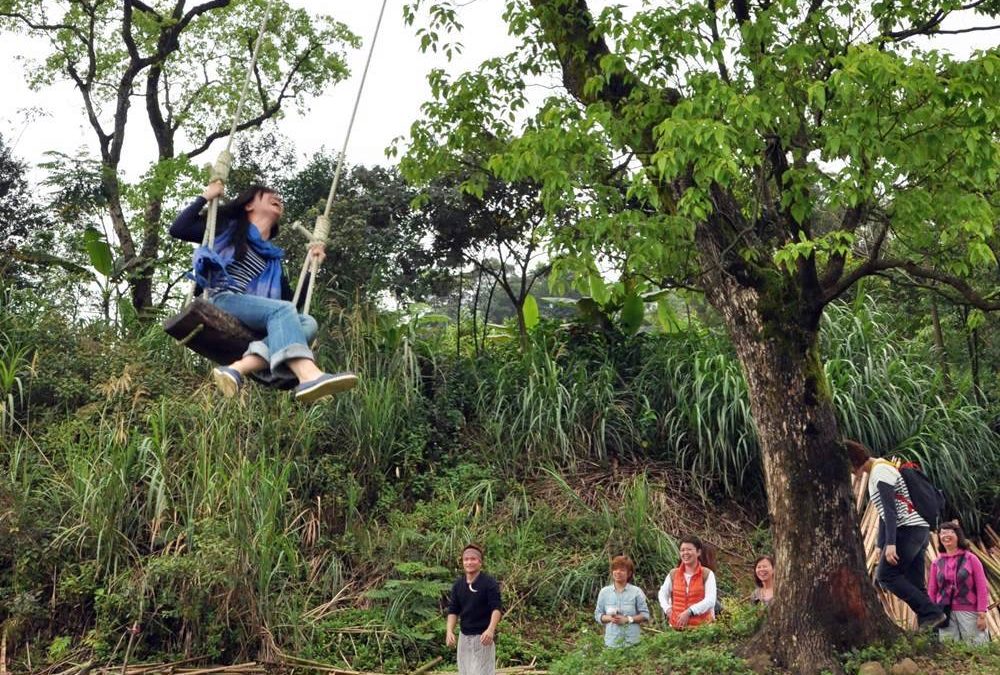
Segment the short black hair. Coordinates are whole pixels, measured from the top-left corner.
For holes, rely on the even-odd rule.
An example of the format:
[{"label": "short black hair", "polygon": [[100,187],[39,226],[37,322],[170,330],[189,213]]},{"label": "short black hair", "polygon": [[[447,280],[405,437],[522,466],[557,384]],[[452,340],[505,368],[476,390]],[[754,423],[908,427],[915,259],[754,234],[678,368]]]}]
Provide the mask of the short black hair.
[{"label": "short black hair", "polygon": [[482,547],[474,543],[468,543],[462,550],[463,555],[469,549],[475,550],[478,553],[481,560],[485,559],[484,551]]}]

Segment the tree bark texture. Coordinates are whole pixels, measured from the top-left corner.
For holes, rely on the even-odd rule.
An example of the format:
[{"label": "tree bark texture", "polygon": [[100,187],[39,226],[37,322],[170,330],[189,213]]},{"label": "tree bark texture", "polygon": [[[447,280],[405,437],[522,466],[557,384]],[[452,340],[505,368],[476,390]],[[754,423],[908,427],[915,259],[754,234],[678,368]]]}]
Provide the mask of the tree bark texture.
[{"label": "tree bark texture", "polygon": [[723,313],[745,376],[761,448],[775,558],[776,597],[752,651],[763,652],[794,673],[817,673],[824,669],[840,671],[830,647],[841,650],[890,637],[894,630],[882,609],[866,571],[850,487],[848,463],[841,444],[834,411],[818,354],[817,334],[761,318],[759,293],[751,289],[732,288],[729,292],[710,292],[712,303]]}]

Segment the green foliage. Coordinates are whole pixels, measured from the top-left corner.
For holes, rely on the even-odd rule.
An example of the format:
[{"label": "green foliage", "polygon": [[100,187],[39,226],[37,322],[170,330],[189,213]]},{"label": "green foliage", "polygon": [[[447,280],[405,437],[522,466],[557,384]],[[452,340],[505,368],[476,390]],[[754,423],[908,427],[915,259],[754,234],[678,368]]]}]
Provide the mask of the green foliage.
[{"label": "green foliage", "polygon": [[[421,214],[411,209],[410,204],[416,193],[415,189],[405,184],[398,171],[392,168],[356,166],[345,168],[338,184],[338,192],[331,210],[331,221],[337,225],[331,230],[327,245],[328,256],[320,273],[320,284],[349,301],[371,301],[388,291],[401,301],[421,297],[433,288],[438,278],[433,265],[433,254],[424,247],[425,224]],[[329,152],[319,152],[302,168],[276,182],[285,200],[286,208],[285,219],[289,222],[300,221],[310,231],[317,216],[323,212],[338,157]]]},{"label": "green foliage", "polygon": [[894,642],[886,644],[875,644],[863,649],[854,650],[842,656],[847,673],[856,673],[861,665],[870,661],[880,662],[887,669],[892,667],[896,662],[905,657],[915,658],[929,654],[937,648],[937,643],[927,635],[904,636]]},{"label": "green foliage", "polygon": [[951,510],[973,528],[980,527],[982,515],[995,512],[997,495],[992,486],[997,482],[996,466],[1000,443],[989,425],[990,413],[965,396],[948,398],[938,371],[925,345],[898,339],[889,315],[877,311],[870,302],[851,313],[846,307],[832,307],[824,333],[824,344],[829,355],[825,365],[844,435],[860,440],[880,454],[917,461],[946,495]]},{"label": "green foliage", "polygon": [[[281,394],[250,387],[241,401],[219,400],[204,379],[204,366],[154,330],[123,337],[96,324],[80,327],[51,312],[9,312],[2,318],[7,344],[31,344],[32,370],[24,353],[15,371],[26,375],[16,426],[3,438],[7,451],[0,456],[0,537],[15,544],[0,550],[0,619],[16,621],[9,648],[16,653],[27,634],[64,635],[108,662],[122,659],[121,627],[141,623],[133,654],[140,659],[200,653],[225,662],[272,648],[328,662],[350,661],[353,668],[405,671],[447,652],[443,645],[443,593],[457,572],[457,551],[470,540],[486,545],[488,571],[502,579],[509,607],[499,652],[507,664],[566,659],[565,668],[593,656],[593,669],[614,669],[620,656],[581,649],[565,657],[564,636],[592,623],[585,611],[608,578],[608,558],[624,551],[638,563],[637,581],[650,595],[676,560],[675,532],[667,528],[676,489],[651,472],[598,470],[599,479],[575,479],[573,468],[656,460],[679,468],[685,495],[696,489],[714,504],[722,494],[759,495],[759,468],[742,377],[722,338],[709,329],[626,336],[541,320],[524,355],[512,345],[494,345],[476,357],[456,353],[447,326],[418,308],[412,314],[380,315],[359,305],[328,317],[318,353],[322,364],[351,366],[363,377],[356,392],[305,410]],[[848,430],[877,447],[912,450],[940,443],[924,462],[968,521],[994,507],[987,481],[971,481],[997,462],[982,412],[959,396],[948,400],[926,365],[931,356],[899,339],[886,316],[864,302],[832,312],[825,330],[832,386]],[[743,667],[730,652],[690,638],[647,633],[650,662],[692,673]],[[728,622],[712,639],[728,643],[743,615],[727,602]],[[767,549],[767,533],[753,534],[755,549]],[[723,586],[737,583],[723,568]]]},{"label": "green foliage", "polygon": [[71,639],[66,636],[60,636],[53,639],[49,646],[47,653],[48,660],[53,663],[61,661],[67,655],[70,650],[71,644]]},{"label": "green foliage", "polygon": [[665,630],[655,633],[646,629],[638,645],[622,649],[605,649],[602,639],[584,630],[577,639],[574,650],[553,662],[549,668],[553,675],[631,673],[674,673],[680,674],[754,673],[743,660],[734,653],[739,643],[755,631],[761,617],[758,608],[733,603],[719,621],[686,631]]},{"label": "green foliage", "polygon": [[108,243],[96,229],[92,228],[87,228],[84,232],[84,243],[92,265],[98,273],[106,277],[111,276],[113,269],[113,259],[111,249]]},{"label": "green foliage", "polygon": [[25,396],[25,380],[31,373],[31,350],[26,346],[17,345],[7,337],[4,333],[0,332],[0,435],[13,431],[16,420],[17,407],[23,403]]}]

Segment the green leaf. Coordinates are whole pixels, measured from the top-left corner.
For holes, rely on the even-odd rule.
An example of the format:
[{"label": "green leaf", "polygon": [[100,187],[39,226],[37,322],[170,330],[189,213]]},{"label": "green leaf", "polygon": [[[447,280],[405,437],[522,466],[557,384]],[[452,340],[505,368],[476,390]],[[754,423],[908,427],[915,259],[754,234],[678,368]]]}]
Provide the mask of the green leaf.
[{"label": "green leaf", "polygon": [[537,302],[533,296],[529,294],[525,299],[523,309],[525,324],[526,328],[531,329],[538,325],[540,317],[539,310]]},{"label": "green leaf", "polygon": [[598,271],[592,271],[589,277],[590,293],[592,298],[599,304],[603,305],[607,303],[610,297],[605,281]]},{"label": "green leaf", "polygon": [[807,94],[810,104],[817,108],[822,110],[826,105],[826,87],[825,82],[817,82],[809,86]]},{"label": "green leaf", "polygon": [[985,324],[986,320],[985,314],[980,309],[974,309],[969,312],[966,323],[967,327],[970,331],[975,330],[981,327]]},{"label": "green leaf", "polygon": [[621,322],[626,334],[633,335],[638,331],[642,324],[644,317],[644,310],[645,306],[642,298],[635,294],[629,294],[625,299],[621,313]]},{"label": "green leaf", "polygon": [[657,318],[663,331],[669,333],[681,331],[680,323],[676,315],[667,298],[663,297],[657,301]]},{"label": "green leaf", "polygon": [[88,227],[84,233],[84,244],[92,265],[98,273],[106,277],[111,277],[114,268],[112,251],[110,246],[99,231],[92,227]]}]

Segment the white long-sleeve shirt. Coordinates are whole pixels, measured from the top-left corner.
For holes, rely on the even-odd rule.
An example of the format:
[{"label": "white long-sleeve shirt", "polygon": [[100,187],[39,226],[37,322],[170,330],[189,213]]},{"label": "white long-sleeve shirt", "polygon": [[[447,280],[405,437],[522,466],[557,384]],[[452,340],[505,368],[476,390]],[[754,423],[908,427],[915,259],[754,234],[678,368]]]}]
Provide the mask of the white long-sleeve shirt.
[{"label": "white long-sleeve shirt", "polygon": [[[703,600],[693,604],[688,608],[693,615],[699,615],[714,611],[717,599],[717,589],[714,574],[710,569],[702,567],[703,581],[705,595]],[[658,593],[658,599],[665,616],[670,617],[672,598],[672,581],[674,570],[671,570],[667,575]],[[685,582],[689,583],[691,577],[685,572]]]}]

